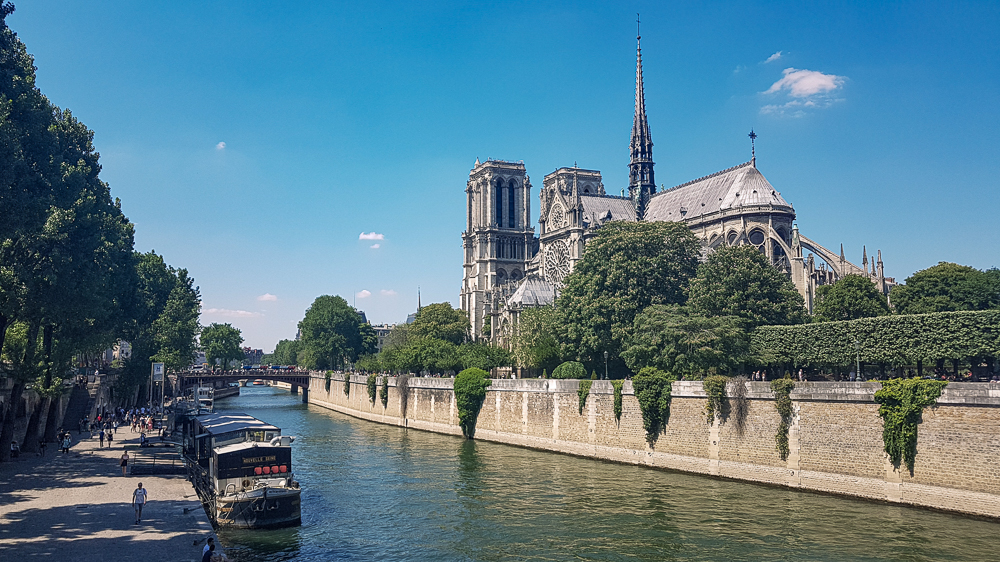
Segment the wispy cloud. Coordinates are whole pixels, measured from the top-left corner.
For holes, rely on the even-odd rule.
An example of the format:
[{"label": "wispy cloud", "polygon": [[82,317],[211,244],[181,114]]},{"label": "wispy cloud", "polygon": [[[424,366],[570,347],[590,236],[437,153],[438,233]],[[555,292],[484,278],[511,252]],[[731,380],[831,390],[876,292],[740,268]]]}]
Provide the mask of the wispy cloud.
[{"label": "wispy cloud", "polygon": [[835,96],[843,87],[846,77],[803,69],[788,68],[783,71],[783,77],[777,81],[767,90],[762,94],[773,96],[785,96],[786,102],[763,105],[760,111],[763,114],[788,115],[795,117],[805,116],[805,109],[818,109],[827,107],[844,100]]},{"label": "wispy cloud", "polygon": [[356,298],[363,299],[370,297],[373,294],[369,291],[367,290],[363,290],[355,294]]},{"label": "wispy cloud", "polygon": [[396,296],[397,292],[393,290],[389,289],[389,290],[384,289],[379,291],[380,295],[385,296]]},{"label": "wispy cloud", "polygon": [[369,233],[362,232],[359,236],[359,240],[384,240],[384,235],[373,231]]},{"label": "wispy cloud", "polygon": [[224,142],[220,142],[215,146],[216,150],[221,151],[225,150],[226,146],[226,143]]},{"label": "wispy cloud", "polygon": [[783,54],[783,51],[779,51],[771,55],[764,61],[762,62],[765,64],[773,62],[778,60],[782,58]]},{"label": "wispy cloud", "polygon": [[202,311],[204,315],[215,316],[237,318],[246,318],[259,317],[263,316],[261,313],[242,310],[236,310],[217,308],[210,308]]},{"label": "wispy cloud", "polygon": [[369,247],[373,249],[378,249],[380,248],[380,244],[378,243],[370,245],[372,246]]},{"label": "wispy cloud", "polygon": [[259,301],[265,302],[270,301],[277,301],[278,297],[275,295],[269,293],[265,293],[265,294],[258,296],[256,300]]}]

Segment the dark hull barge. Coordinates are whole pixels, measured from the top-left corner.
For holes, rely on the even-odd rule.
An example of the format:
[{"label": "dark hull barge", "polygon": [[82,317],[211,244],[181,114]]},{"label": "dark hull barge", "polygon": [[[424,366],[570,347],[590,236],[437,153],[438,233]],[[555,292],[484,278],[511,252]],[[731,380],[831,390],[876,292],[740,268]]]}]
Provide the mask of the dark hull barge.
[{"label": "dark hull barge", "polygon": [[280,429],[245,414],[228,413],[189,416],[182,420],[184,437],[183,448],[189,476],[208,514],[216,526],[232,528],[272,528],[301,525],[301,489],[292,472],[291,445],[293,437],[281,436]]}]

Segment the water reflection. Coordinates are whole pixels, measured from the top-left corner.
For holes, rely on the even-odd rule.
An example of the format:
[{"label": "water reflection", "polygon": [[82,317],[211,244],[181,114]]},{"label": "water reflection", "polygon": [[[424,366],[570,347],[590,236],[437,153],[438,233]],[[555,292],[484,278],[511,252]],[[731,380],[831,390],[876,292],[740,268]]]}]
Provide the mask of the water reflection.
[{"label": "water reflection", "polygon": [[370,423],[318,408],[304,407],[282,391],[253,388],[237,399],[220,403],[218,407],[241,410],[283,427],[284,433],[298,435],[292,464],[303,483],[303,527],[281,531],[224,532],[220,535],[232,559],[251,561],[278,560],[638,560],[994,560],[1000,524],[913,509],[576,458]]}]

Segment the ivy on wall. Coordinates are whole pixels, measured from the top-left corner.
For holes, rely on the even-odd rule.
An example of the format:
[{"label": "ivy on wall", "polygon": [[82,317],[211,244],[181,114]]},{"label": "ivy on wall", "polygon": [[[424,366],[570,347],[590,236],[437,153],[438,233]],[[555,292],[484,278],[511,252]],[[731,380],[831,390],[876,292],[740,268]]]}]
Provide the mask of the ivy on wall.
[{"label": "ivy on wall", "polygon": [[761,326],[751,333],[751,354],[764,363],[793,362],[798,365],[853,365],[858,359],[865,363],[912,364],[916,362],[973,357],[984,358],[1000,356],[1000,310],[986,310],[872,317],[846,321],[824,322],[787,326]]},{"label": "ivy on wall", "polygon": [[469,439],[474,439],[475,427],[479,412],[486,396],[487,388],[492,384],[486,371],[476,368],[470,368],[462,371],[455,377],[453,386],[459,419],[459,424],[465,437]]},{"label": "ivy on wall", "polygon": [[640,407],[647,442],[650,446],[654,445],[660,434],[666,427],[669,420],[672,385],[675,378],[667,373],[654,367],[645,367],[632,379],[633,390]]},{"label": "ivy on wall", "polygon": [[912,476],[916,454],[917,436],[917,426],[922,420],[922,412],[925,407],[934,405],[948,382],[922,379],[892,379],[882,383],[882,388],[875,393],[874,401],[880,405],[878,412],[884,421],[883,435],[884,449],[893,465],[898,470],[903,461]]},{"label": "ivy on wall", "polygon": [[343,388],[345,396],[349,396],[350,392],[350,373],[345,372],[344,375],[344,388]]},{"label": "ivy on wall", "polygon": [[388,399],[388,375],[382,375],[382,382],[380,390],[380,399],[382,403],[383,409],[387,409]]},{"label": "ivy on wall", "polygon": [[777,379],[771,382],[771,388],[775,398],[775,407],[780,417],[778,428],[775,437],[776,449],[782,461],[786,461],[789,454],[789,439],[788,435],[790,423],[793,413],[792,402],[790,398],[790,393],[794,388],[794,381],[788,377],[781,379]]},{"label": "ivy on wall", "polygon": [[400,415],[403,419],[406,417],[408,402],[408,384],[409,374],[402,374],[397,377],[396,383],[397,393],[399,394],[400,404]]},{"label": "ivy on wall", "polygon": [[324,376],[325,380],[325,389],[328,394],[330,391],[331,385],[332,371],[326,371]]},{"label": "ivy on wall", "polygon": [[622,392],[624,381],[619,379],[610,381],[613,388],[613,409],[616,421],[616,423],[620,423],[620,419],[622,414],[623,397]]},{"label": "ivy on wall", "polygon": [[371,404],[374,405],[376,399],[377,387],[377,375],[370,373],[367,378],[367,389]]},{"label": "ivy on wall", "polygon": [[721,420],[724,414],[724,408],[727,403],[727,394],[726,389],[728,381],[727,377],[720,375],[712,375],[704,379],[703,384],[703,388],[707,395],[707,401],[705,409],[706,416],[708,424],[712,424],[717,417]]},{"label": "ivy on wall", "polygon": [[580,380],[578,388],[579,413],[581,416],[592,386],[593,380]]}]

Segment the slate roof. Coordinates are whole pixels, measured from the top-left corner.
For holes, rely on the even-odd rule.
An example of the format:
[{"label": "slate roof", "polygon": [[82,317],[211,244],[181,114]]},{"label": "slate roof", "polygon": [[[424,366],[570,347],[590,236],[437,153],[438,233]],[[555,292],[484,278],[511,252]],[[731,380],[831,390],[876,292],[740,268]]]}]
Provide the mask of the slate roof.
[{"label": "slate roof", "polygon": [[212,414],[202,415],[197,417],[199,423],[206,432],[213,435],[219,435],[225,433],[247,429],[258,430],[278,431],[280,429],[243,413]]},{"label": "slate roof", "polygon": [[608,221],[613,220],[636,221],[635,211],[632,201],[627,197],[580,195],[580,199],[583,209],[583,220],[585,226],[598,226]]},{"label": "slate roof", "polygon": [[792,208],[755,167],[751,161],[669,189],[655,195],[650,199],[645,216],[646,221],[688,221],[703,215],[749,206],[769,205],[786,208],[791,212],[795,212]]},{"label": "slate roof", "polygon": [[555,294],[555,289],[552,284],[538,276],[530,275],[524,279],[507,301],[508,306],[513,307],[524,307],[548,305],[554,302]]}]

